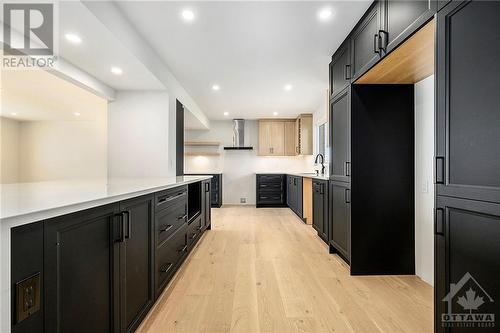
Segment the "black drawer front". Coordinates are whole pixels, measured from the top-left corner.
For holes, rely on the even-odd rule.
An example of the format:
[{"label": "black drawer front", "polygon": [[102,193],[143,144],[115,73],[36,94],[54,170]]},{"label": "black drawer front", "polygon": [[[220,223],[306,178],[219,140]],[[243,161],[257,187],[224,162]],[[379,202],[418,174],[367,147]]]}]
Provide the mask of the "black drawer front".
[{"label": "black drawer front", "polygon": [[155,219],[156,241],[157,246],[159,246],[178,229],[183,225],[187,223],[187,204],[181,200],[177,200],[176,204],[167,210],[162,210],[157,213]]},{"label": "black drawer front", "polygon": [[170,279],[174,274],[177,264],[182,257],[182,256],[186,254],[188,250],[186,242],[186,227],[184,226],[178,230],[165,242],[156,250],[156,285],[157,293],[161,292]]},{"label": "black drawer front", "polygon": [[283,204],[284,200],[283,194],[279,193],[276,194],[272,193],[259,193],[258,196],[258,203],[261,204]]},{"label": "black drawer front", "polygon": [[281,182],[277,183],[273,182],[269,183],[260,182],[258,185],[259,192],[260,191],[275,191],[279,192],[283,191],[283,183]]},{"label": "black drawer front", "polygon": [[283,180],[284,175],[268,175],[260,174],[262,175],[257,175],[257,181],[260,183],[281,183]]},{"label": "black drawer front", "polygon": [[203,231],[203,222],[201,216],[198,216],[194,221],[189,224],[187,234],[187,243],[190,248],[198,240],[201,235]]},{"label": "black drawer front", "polygon": [[171,207],[181,202],[187,202],[187,187],[185,186],[175,188],[160,192],[155,195],[155,210],[158,211]]}]

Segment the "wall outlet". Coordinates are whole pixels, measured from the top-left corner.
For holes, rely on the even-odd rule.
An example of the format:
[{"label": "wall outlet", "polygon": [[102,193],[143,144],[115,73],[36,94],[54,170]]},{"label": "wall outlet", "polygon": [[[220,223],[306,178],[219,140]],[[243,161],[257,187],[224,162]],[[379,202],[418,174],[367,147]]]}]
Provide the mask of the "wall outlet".
[{"label": "wall outlet", "polygon": [[240,198],[240,203],[246,203],[246,198]]}]

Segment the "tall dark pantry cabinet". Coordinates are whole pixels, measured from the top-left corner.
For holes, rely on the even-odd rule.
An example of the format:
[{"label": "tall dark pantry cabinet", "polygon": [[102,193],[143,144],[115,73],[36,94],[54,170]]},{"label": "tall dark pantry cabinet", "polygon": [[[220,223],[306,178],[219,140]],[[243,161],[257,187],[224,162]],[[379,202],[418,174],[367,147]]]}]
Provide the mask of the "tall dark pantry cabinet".
[{"label": "tall dark pantry cabinet", "polygon": [[[436,68],[436,159],[435,163],[436,191],[435,232],[435,326],[437,332],[489,332],[498,331],[500,312],[500,113],[499,103],[500,71],[500,1],[452,1],[437,13]],[[483,300],[470,313],[495,314],[496,328],[479,328],[478,324],[489,325],[493,323],[485,321],[468,328],[461,328],[449,321],[449,313],[468,313],[458,301],[460,297],[465,297],[469,287],[474,293],[474,298]],[[454,283],[458,288],[452,289]]]}]

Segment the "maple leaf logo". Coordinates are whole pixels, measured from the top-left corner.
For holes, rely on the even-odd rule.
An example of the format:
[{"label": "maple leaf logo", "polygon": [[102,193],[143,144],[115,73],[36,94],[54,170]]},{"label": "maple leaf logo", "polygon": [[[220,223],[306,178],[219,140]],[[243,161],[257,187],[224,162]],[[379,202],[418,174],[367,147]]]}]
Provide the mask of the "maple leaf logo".
[{"label": "maple leaf logo", "polygon": [[466,291],[465,296],[460,296],[457,301],[458,304],[462,306],[465,310],[469,310],[470,314],[473,310],[477,310],[484,302],[484,301],[482,296],[476,296],[476,292],[470,288]]}]

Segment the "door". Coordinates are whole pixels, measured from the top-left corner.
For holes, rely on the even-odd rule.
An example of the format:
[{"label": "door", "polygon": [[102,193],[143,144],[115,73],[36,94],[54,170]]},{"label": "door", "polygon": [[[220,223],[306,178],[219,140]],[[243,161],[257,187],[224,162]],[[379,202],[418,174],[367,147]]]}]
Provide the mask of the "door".
[{"label": "door", "polygon": [[332,61],[330,65],[330,97],[332,98],[341,91],[347,87],[350,83],[351,70],[350,47],[350,39],[347,39],[337,50],[333,56]]},{"label": "door", "polygon": [[270,137],[271,145],[271,155],[281,156],[285,155],[285,123],[281,121],[272,121],[271,124],[271,133],[270,131],[271,139]]},{"label": "door", "polygon": [[154,248],[154,225],[153,221],[154,195],[131,199],[120,203],[120,211],[124,218],[125,230],[124,241],[120,250],[121,297],[122,325],[121,332],[134,332],[151,307],[154,302],[154,278],[153,274],[154,268],[153,254]]},{"label": "door", "polygon": [[323,231],[323,198],[321,194],[320,187],[321,189],[321,183],[319,182],[313,181],[313,226],[320,236],[322,235]]},{"label": "door", "polygon": [[330,228],[330,248],[331,252],[338,252],[345,260],[350,261],[350,236],[351,214],[351,203],[350,184],[339,182],[330,182],[329,192],[331,209],[330,212],[331,217]]},{"label": "door", "polygon": [[259,121],[259,150],[258,148],[259,155],[271,155],[272,150],[271,149],[271,122],[269,121]]},{"label": "door", "polygon": [[286,178],[287,196],[287,206],[293,210],[293,177],[289,175],[287,175]]},{"label": "door", "polygon": [[298,216],[302,219],[303,217],[303,181],[302,177],[294,177],[295,197],[295,211]]},{"label": "door", "polygon": [[119,248],[120,242],[124,241],[123,220],[115,215],[118,213],[118,204],[113,204],[45,221],[44,232],[45,324],[45,332],[65,332],[80,333],[97,332],[95,333],[119,332],[120,326],[119,321]]},{"label": "door", "polygon": [[[438,332],[476,332],[481,330],[477,325],[481,324],[485,325],[492,322],[484,321],[479,323],[474,327],[468,329],[455,327],[447,330],[442,326],[448,324],[446,315],[451,313],[456,314],[494,314],[497,319],[500,312],[500,305],[498,301],[500,297],[500,263],[498,259],[500,255],[500,205],[496,204],[449,197],[438,197],[436,203],[435,222],[435,326]],[[460,298],[473,303],[467,308],[467,302],[462,302]],[[456,290],[450,290],[451,283],[456,285]],[[460,321],[454,325],[461,325]]]},{"label": "door", "polygon": [[500,1],[473,1],[471,2],[451,2],[437,14],[437,90],[436,99],[437,103],[436,184],[437,195],[453,196],[500,203],[500,156],[499,152],[500,142],[500,113],[498,107],[498,88],[500,84],[500,63],[499,59],[500,49],[500,16]]},{"label": "door", "polygon": [[284,151],[284,155],[289,156],[294,156],[296,155],[295,134],[295,121],[287,121],[285,122],[284,123],[284,138],[285,142]]},{"label": "door", "polygon": [[382,50],[384,55],[392,50],[422,26],[426,22],[433,17],[436,11],[436,0],[383,0],[381,3],[383,8],[382,10],[384,21],[381,29],[379,33]]},{"label": "door", "polygon": [[380,59],[380,37],[379,32],[381,25],[381,7],[380,2],[375,1],[357,26],[352,32],[351,37],[351,59],[352,81],[354,81],[367,71],[370,68]]},{"label": "door", "polygon": [[331,153],[330,176],[331,180],[350,182],[350,176],[351,144],[351,99],[350,88],[348,87],[342,92],[331,102],[330,109],[330,130]]}]

